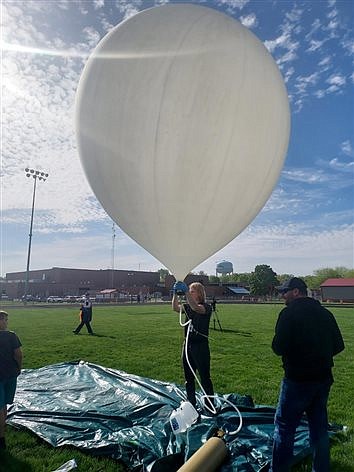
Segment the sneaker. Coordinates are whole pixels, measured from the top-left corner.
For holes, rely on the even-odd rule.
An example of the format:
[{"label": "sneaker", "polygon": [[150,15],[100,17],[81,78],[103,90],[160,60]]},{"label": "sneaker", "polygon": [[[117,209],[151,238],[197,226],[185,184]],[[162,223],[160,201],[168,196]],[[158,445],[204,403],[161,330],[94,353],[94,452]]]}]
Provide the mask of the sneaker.
[{"label": "sneaker", "polygon": [[74,330],[73,333],[77,335],[80,334],[78,332]]}]

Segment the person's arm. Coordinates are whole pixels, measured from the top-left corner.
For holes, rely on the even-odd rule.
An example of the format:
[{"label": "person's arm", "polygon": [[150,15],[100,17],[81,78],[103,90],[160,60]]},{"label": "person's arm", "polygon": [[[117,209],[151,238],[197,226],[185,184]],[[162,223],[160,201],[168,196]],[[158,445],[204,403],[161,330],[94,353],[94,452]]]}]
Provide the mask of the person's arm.
[{"label": "person's arm", "polygon": [[287,314],[285,309],[280,312],[276,325],[275,330],[275,334],[272,343],[272,348],[275,354],[280,355],[285,355],[289,348],[290,343],[292,337],[294,333],[291,333],[291,328]]},{"label": "person's arm", "polygon": [[206,312],[205,306],[201,304],[196,303],[196,302],[192,297],[189,292],[186,292],[185,296],[188,303],[192,310],[200,314],[205,314]]},{"label": "person's arm", "polygon": [[21,372],[22,366],[22,364],[23,356],[21,347],[19,347],[14,350],[14,356],[13,354],[14,359],[16,362],[18,366],[19,372]]},{"label": "person's arm", "polygon": [[175,312],[179,313],[180,311],[180,305],[177,294],[174,293],[173,295],[172,302],[172,308]]},{"label": "person's arm", "polygon": [[334,356],[343,351],[345,347],[343,338],[335,318],[333,314],[327,310],[329,313],[331,326],[332,340],[332,355]]}]

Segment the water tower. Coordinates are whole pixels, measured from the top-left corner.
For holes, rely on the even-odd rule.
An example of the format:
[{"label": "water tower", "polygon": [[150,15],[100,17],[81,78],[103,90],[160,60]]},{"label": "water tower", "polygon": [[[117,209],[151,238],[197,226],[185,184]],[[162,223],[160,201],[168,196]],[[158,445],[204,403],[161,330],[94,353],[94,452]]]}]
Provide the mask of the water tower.
[{"label": "water tower", "polygon": [[225,275],[233,274],[233,265],[231,262],[227,261],[220,261],[216,266],[216,277],[218,274]]}]

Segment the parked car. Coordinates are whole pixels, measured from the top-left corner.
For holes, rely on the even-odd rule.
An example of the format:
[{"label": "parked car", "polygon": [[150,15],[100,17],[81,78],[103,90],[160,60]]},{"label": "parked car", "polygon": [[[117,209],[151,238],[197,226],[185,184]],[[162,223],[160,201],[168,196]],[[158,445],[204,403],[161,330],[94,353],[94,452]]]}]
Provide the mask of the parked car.
[{"label": "parked car", "polygon": [[77,297],[76,296],[68,295],[64,297],[63,302],[68,303],[76,303],[77,299]]},{"label": "parked car", "polygon": [[23,295],[21,298],[22,301],[33,302],[37,302],[41,301],[40,297],[29,294],[25,295],[27,296]]},{"label": "parked car", "polygon": [[50,296],[47,298],[47,302],[50,303],[63,303],[63,298],[56,296]]}]

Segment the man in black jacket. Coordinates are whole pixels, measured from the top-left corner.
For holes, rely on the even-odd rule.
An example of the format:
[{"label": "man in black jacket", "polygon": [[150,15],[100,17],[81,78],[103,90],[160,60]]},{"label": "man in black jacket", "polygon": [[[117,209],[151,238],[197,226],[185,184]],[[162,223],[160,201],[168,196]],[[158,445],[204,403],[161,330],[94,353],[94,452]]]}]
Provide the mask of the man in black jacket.
[{"label": "man in black jacket", "polygon": [[278,288],[285,301],[286,307],[280,312],[275,329],[275,334],[272,344],[273,351],[282,357],[284,372],[275,419],[275,426],[271,472],[289,472],[292,462],[295,431],[300,422],[302,415],[306,413],[309,426],[310,441],[313,449],[313,472],[328,472],[330,468],[327,405],[330,388],[333,382],[332,369],[333,365],[333,357],[344,349],[343,339],[333,314],[314,299],[307,297],[307,286],[302,279],[294,277]]}]

